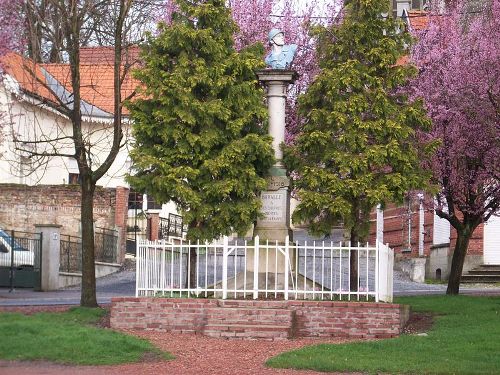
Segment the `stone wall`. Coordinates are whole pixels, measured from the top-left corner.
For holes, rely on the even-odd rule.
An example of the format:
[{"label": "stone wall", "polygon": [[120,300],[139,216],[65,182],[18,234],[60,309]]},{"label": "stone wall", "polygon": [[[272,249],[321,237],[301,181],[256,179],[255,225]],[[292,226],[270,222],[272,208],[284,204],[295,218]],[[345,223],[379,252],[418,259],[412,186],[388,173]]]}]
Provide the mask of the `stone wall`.
[{"label": "stone wall", "polygon": [[[81,231],[80,216],[81,194],[79,185],[40,185],[32,186],[17,184],[0,184],[0,228],[12,229],[31,232],[35,231],[35,224],[52,224],[61,225],[61,233],[65,235],[80,236]],[[125,239],[128,202],[128,187],[108,188],[96,187],[94,203],[94,213],[95,225],[99,227],[112,228],[119,230],[121,237]],[[124,245],[121,253],[124,254]]]},{"label": "stone wall", "polygon": [[408,318],[408,310],[406,306],[394,304],[378,303],[315,301],[220,300],[209,299],[127,297],[112,299],[111,318],[111,327],[115,329],[157,330],[162,331],[203,334],[208,336],[238,339],[254,339],[258,338],[273,339],[286,339],[303,337],[387,338],[399,335]]}]

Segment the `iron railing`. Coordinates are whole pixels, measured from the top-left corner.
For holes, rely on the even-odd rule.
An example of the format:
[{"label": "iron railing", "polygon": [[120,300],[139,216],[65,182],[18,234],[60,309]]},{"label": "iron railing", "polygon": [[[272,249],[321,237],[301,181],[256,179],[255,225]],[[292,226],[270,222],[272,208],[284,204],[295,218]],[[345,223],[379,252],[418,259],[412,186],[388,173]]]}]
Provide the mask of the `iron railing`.
[{"label": "iron railing", "polygon": [[68,235],[60,235],[60,272],[78,273],[82,271],[82,248],[81,237],[72,236]]},{"label": "iron railing", "polygon": [[112,263],[116,263],[117,259],[118,251],[117,252],[118,235],[116,230],[104,228],[96,228],[95,235],[95,260],[99,262]]},{"label": "iron railing", "polygon": [[40,290],[41,282],[41,268],[42,246],[42,233],[37,233],[0,229],[0,286],[10,286],[11,290],[15,287],[33,287]]},{"label": "iron railing", "polygon": [[158,230],[158,239],[167,239],[171,237],[183,238],[183,233],[185,232],[183,223],[183,219],[181,215],[177,215],[175,214],[169,213],[168,219],[164,218],[160,218]]},{"label": "iron railing", "polygon": [[[82,241],[81,237],[65,235],[61,235],[60,246],[60,272],[82,273]],[[118,238],[117,231],[112,229],[98,227],[94,233],[95,255],[95,262],[113,263],[117,263],[118,259]]]}]

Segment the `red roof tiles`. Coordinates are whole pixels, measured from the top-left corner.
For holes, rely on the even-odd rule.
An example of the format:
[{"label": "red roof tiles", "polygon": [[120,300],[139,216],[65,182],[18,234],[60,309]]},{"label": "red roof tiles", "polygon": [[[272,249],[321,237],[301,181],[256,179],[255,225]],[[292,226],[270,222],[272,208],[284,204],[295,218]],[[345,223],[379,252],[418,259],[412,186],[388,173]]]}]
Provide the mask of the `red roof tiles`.
[{"label": "red roof tiles", "polygon": [[415,31],[418,32],[424,30],[428,27],[429,21],[429,13],[426,11],[415,10],[411,10],[410,12],[409,10],[409,19],[411,30],[411,31]]},{"label": "red roof tiles", "polygon": [[[108,63],[109,53],[113,48],[99,47],[92,52],[90,48],[84,48],[80,69],[80,85],[81,99],[90,104],[112,115],[114,111],[114,70],[112,61]],[[3,64],[7,73],[17,80],[23,90],[40,98],[57,105],[58,101],[54,94],[43,85],[47,83],[42,70],[43,68],[68,91],[72,93],[70,64],[36,64],[31,60],[16,54],[12,53],[3,58]],[[138,85],[138,81],[132,78],[129,72],[122,85],[122,100],[128,97]],[[128,110],[123,107],[123,114],[128,114]]]},{"label": "red roof tiles", "polygon": [[43,100],[46,100],[53,103],[57,103],[57,99],[51,91],[44,86],[47,83],[44,75],[41,69],[41,65],[35,63],[31,60],[23,57],[15,53],[9,53],[2,58],[2,65],[6,73],[13,77],[19,84],[22,90],[38,97]]}]

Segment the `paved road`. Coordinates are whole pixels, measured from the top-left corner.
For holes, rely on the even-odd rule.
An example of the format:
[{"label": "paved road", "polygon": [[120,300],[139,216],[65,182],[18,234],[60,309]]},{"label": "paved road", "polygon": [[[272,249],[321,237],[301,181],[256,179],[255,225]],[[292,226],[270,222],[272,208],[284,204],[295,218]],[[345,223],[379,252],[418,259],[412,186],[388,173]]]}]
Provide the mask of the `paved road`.
[{"label": "paved road", "polygon": [[[0,288],[0,306],[44,305],[64,305],[79,304],[80,298],[80,289],[78,286],[50,292],[35,292],[31,289],[16,289],[11,293],[8,288]],[[135,270],[124,270],[117,273],[97,279],[97,295],[98,303],[103,304],[110,303],[112,297],[117,296],[135,296]],[[394,284],[394,295],[397,296],[430,294],[444,294],[446,290],[446,285],[424,284],[412,282],[401,273],[395,271]],[[466,294],[483,294],[500,295],[500,287],[496,285],[486,285],[477,284],[473,285],[462,285],[461,289],[461,293]]]},{"label": "paved road", "polygon": [[[18,288],[11,292],[6,288],[0,288],[0,306],[38,305],[66,305],[79,304],[80,300],[80,286],[48,292],[36,292],[31,289]],[[110,303],[112,297],[119,296],[135,296],[135,271],[126,270],[97,279],[97,299],[99,304],[105,304]]]}]

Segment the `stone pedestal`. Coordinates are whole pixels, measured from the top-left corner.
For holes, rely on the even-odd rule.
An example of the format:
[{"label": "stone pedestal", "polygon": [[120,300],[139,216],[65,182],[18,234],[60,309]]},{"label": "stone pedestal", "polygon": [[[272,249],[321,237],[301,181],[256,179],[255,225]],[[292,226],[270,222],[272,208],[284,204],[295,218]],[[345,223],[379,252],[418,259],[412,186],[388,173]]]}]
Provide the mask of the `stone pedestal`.
[{"label": "stone pedestal", "polygon": [[290,202],[289,179],[285,176],[271,176],[268,180],[268,189],[261,193],[262,209],[263,218],[257,220],[257,224],[254,233],[260,237],[262,241],[268,240],[273,242],[277,241],[283,243],[288,235],[290,242],[292,239],[292,232],[290,228]]},{"label": "stone pedestal", "polygon": [[292,241],[292,232],[290,228],[290,182],[287,176],[282,162],[283,154],[281,146],[285,139],[285,111],[288,85],[294,82],[297,77],[297,73],[291,70],[271,69],[267,69],[257,72],[257,74],[260,82],[266,86],[266,92],[269,115],[269,134],[273,139],[273,148],[276,161],[270,172],[270,176],[267,189],[261,193],[262,207],[263,218],[258,220],[254,231],[254,235],[258,235],[262,241],[268,240],[273,241],[284,242],[287,235]]}]

